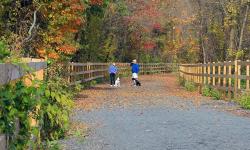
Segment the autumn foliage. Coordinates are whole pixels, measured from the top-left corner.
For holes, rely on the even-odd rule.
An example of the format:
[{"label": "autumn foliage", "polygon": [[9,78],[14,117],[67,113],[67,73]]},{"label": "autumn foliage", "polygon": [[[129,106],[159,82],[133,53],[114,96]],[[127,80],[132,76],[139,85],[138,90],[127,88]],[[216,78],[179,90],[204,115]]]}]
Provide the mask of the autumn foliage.
[{"label": "autumn foliage", "polygon": [[43,8],[42,12],[45,18],[47,18],[48,26],[48,32],[41,31],[43,32],[39,33],[44,37],[43,44],[41,44],[37,51],[40,55],[42,57],[47,57],[52,59],[56,59],[60,58],[60,55],[66,55],[73,54],[76,50],[78,46],[76,42],[74,41],[75,39],[76,34],[79,30],[84,21],[82,14],[84,11],[84,4],[79,0],[56,0],[48,4],[48,6]]},{"label": "autumn foliage", "polygon": [[98,6],[103,5],[103,0],[90,0],[90,4],[93,5],[100,5]]},{"label": "autumn foliage", "polygon": [[[213,0],[120,0],[113,1],[109,0],[55,0],[37,1],[25,6],[21,5],[20,1],[6,0],[0,1],[0,39],[9,45],[10,51],[15,51],[22,56],[29,56],[56,59],[67,58],[67,60],[84,62],[93,61],[115,61],[126,62],[136,58],[141,61],[150,62],[164,61],[171,62],[193,62],[222,61],[237,58],[248,59],[250,56],[248,53],[249,49],[249,3],[247,0],[235,1],[222,0],[218,3]],[[34,20],[34,12],[37,12],[36,20],[31,33],[30,30]]]}]

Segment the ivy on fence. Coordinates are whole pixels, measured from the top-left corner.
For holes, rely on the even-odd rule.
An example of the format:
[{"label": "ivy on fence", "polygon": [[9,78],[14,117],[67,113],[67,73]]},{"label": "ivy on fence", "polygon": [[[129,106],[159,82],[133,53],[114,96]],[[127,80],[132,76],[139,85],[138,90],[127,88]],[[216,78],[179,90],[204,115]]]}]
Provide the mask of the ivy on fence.
[{"label": "ivy on fence", "polygon": [[[63,137],[69,127],[69,118],[70,112],[73,106],[73,93],[72,88],[69,89],[65,80],[58,75],[53,74],[55,75],[51,76],[44,81],[33,80],[31,85],[27,86],[24,82],[24,79],[14,82],[3,85],[0,86],[0,132],[5,134],[8,140],[7,141],[8,149],[23,150],[30,148],[33,149],[46,149],[46,141],[56,140]],[[53,71],[53,66],[47,71],[49,72]],[[55,71],[59,72],[58,70]]]}]

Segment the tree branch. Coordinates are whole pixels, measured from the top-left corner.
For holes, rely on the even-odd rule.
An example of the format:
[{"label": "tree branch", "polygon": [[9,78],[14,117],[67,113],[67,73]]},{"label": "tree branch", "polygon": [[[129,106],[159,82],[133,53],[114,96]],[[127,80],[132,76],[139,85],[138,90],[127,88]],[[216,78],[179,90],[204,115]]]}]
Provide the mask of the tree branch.
[{"label": "tree branch", "polygon": [[24,39],[23,43],[29,41],[30,40],[32,36],[32,32],[36,26],[37,18],[37,13],[41,6],[40,5],[38,9],[34,11],[33,16],[33,22],[28,32],[29,36],[28,37]]}]

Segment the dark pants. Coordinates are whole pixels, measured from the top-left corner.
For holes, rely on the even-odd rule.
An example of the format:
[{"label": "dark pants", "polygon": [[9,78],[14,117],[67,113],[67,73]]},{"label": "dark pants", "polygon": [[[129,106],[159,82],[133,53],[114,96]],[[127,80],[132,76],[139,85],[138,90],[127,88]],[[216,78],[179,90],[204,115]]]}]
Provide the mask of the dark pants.
[{"label": "dark pants", "polygon": [[115,78],[116,74],[114,73],[110,73],[110,83],[111,85],[115,85]]}]

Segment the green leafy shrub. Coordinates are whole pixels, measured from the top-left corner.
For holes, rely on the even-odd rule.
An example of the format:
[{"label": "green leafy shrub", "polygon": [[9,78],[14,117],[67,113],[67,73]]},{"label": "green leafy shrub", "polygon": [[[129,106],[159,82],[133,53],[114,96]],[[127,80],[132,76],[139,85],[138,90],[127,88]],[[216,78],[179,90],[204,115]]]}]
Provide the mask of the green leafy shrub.
[{"label": "green leafy shrub", "polygon": [[84,87],[85,86],[80,83],[79,83],[77,84],[73,87],[72,93],[73,91],[73,95],[75,95],[82,91],[82,90]]},{"label": "green leafy shrub", "polygon": [[179,85],[184,86],[185,86],[185,79],[179,76],[178,81]]},{"label": "green leafy shrub", "polygon": [[90,80],[90,86],[92,87],[97,85],[97,81],[96,80],[92,80],[91,82]]},{"label": "green leafy shrub", "polygon": [[[28,86],[30,87],[25,86],[23,82],[22,81],[18,81],[18,82],[14,84],[10,84],[3,86],[0,87],[0,130],[8,136],[10,140],[9,145],[10,149],[23,149],[27,148],[29,141],[30,141],[32,132],[35,131],[31,126],[30,121],[30,117],[35,117],[35,113],[36,107],[39,102],[38,100],[41,92],[39,88],[37,88],[34,86]],[[19,130],[17,133],[16,126],[17,122],[19,125]]]},{"label": "green leafy shrub", "polygon": [[[10,149],[26,149],[32,145],[32,147],[37,147],[37,145],[31,142],[33,142],[52,140],[56,140],[64,136],[69,127],[69,117],[71,110],[73,106],[72,95],[68,93],[60,83],[60,82],[49,81],[46,83],[35,84],[31,86],[27,86],[21,81],[19,81],[15,84],[10,84],[0,87],[0,131],[7,135],[10,140],[9,145]],[[38,121],[38,126],[34,127],[31,126],[31,117]],[[32,135],[39,139],[36,141],[31,141],[31,135]],[[16,125],[18,119],[19,129],[18,133],[16,133]]]},{"label": "green leafy shrub", "polygon": [[211,89],[211,97],[215,100],[220,100],[221,98],[221,94],[219,90],[215,89]]},{"label": "green leafy shrub", "polygon": [[[54,72],[54,75],[46,79],[46,81],[42,81],[38,82],[34,80],[32,86],[26,86],[21,80],[15,83],[11,83],[0,87],[0,131],[8,136],[9,142],[9,148],[12,149],[22,150],[27,149],[42,149],[41,141],[51,141],[56,140],[64,136],[69,127],[69,118],[71,110],[73,106],[73,102],[74,90],[81,88],[79,87],[72,88],[67,86],[67,82],[66,79],[60,77],[59,73]],[[37,126],[31,126],[31,118],[35,119]],[[17,132],[16,127],[19,123],[19,129]]]},{"label": "green leafy shrub", "polygon": [[2,41],[0,41],[0,62],[3,62],[4,58],[8,57],[9,55],[10,57],[10,51],[8,49],[6,44]]},{"label": "green leafy shrub", "polygon": [[188,91],[192,92],[196,90],[196,87],[193,82],[190,82],[186,81],[184,85],[185,89]]},{"label": "green leafy shrub", "polygon": [[211,97],[211,88],[208,86],[204,86],[202,89],[202,95],[204,96]]},{"label": "green leafy shrub", "polygon": [[73,100],[72,100],[74,92],[73,92],[68,88],[67,83],[64,79],[57,76],[58,77],[54,77],[49,80],[43,85],[45,88],[41,103],[39,114],[39,120],[41,128],[41,136],[43,140],[56,140],[60,138],[64,137],[66,131],[68,130],[69,126],[69,117],[71,110],[73,106]]},{"label": "green leafy shrub", "polygon": [[248,93],[244,94],[238,99],[240,100],[238,100],[241,107],[246,109],[250,109],[250,94]]},{"label": "green leafy shrub", "polygon": [[222,96],[220,91],[211,87],[212,86],[207,86],[207,85],[203,87],[202,90],[202,95],[204,96],[211,97],[215,100],[217,100],[221,99],[221,95]]}]

